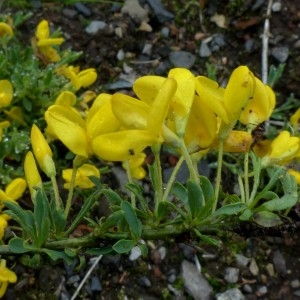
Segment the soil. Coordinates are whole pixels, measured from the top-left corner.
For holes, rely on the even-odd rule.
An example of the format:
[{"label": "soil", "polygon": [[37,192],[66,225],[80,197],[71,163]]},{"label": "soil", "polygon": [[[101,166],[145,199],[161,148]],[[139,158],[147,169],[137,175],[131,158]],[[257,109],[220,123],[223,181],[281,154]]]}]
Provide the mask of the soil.
[{"label": "soil", "polygon": [[[37,8],[32,8],[33,15],[21,28],[25,42],[29,41],[39,21],[46,18],[54,28],[60,27],[67,39],[64,46],[83,53],[77,63],[83,68],[96,67],[99,77],[93,88],[99,92],[105,91],[108,84],[119,80],[124,71],[123,61],[118,60],[117,55],[120,49],[124,50],[126,64],[134,69],[137,76],[151,73],[155,74],[166,75],[168,69],[158,67],[162,65],[172,67],[167,57],[171,50],[182,50],[195,54],[197,58],[191,70],[197,74],[207,74],[207,63],[216,67],[218,81],[222,82],[227,79],[232,70],[239,65],[248,65],[255,74],[260,78],[262,45],[261,38],[266,12],[266,3],[255,10],[251,10],[256,2],[248,0],[244,1],[190,1],[191,5],[183,0],[176,1],[161,1],[166,9],[175,15],[175,20],[168,22],[162,22],[151,12],[149,23],[153,29],[150,33],[139,29],[140,24],[126,15],[120,13],[120,7],[109,4],[85,4],[91,11],[91,15],[87,17],[79,13],[73,18],[67,17],[62,13],[63,8],[75,9],[72,5],[67,6],[56,3],[44,3]],[[134,299],[191,299],[184,290],[180,273],[182,259],[190,259],[196,253],[199,257],[204,272],[214,290],[214,294],[236,286],[242,289],[247,284],[252,284],[252,292],[245,293],[247,299],[299,299],[290,284],[293,280],[300,279],[300,228],[296,225],[270,231],[265,229],[255,232],[251,228],[241,227],[235,235],[222,237],[224,247],[216,248],[201,244],[194,245],[184,241],[171,240],[166,242],[156,242],[148,258],[131,261],[125,255],[109,256],[104,258],[78,296],[83,299]],[[278,96],[278,105],[294,94],[295,98],[300,98],[300,2],[292,0],[281,1],[282,6],[279,12],[273,12],[270,21],[270,48],[286,46],[289,50],[289,56],[282,76],[274,88]],[[16,269],[19,277],[18,285],[10,285],[7,294],[7,299],[68,299],[74,292],[76,287],[91,265],[87,265],[78,271],[62,264],[48,265],[40,269],[26,268],[17,263]],[[234,258],[236,253],[242,253],[246,256],[255,258],[260,270],[258,275],[250,274],[247,268],[241,270],[241,275],[237,284],[233,285],[223,280],[224,270],[227,266],[235,266]],[[219,33],[224,35],[225,45],[219,50],[204,58],[198,55],[200,41]],[[109,24],[108,28],[122,27],[123,32],[122,39],[109,29],[93,36],[87,34],[84,29],[91,20],[101,20]],[[277,269],[274,274],[266,272],[266,266],[274,261],[272,256],[277,249],[282,253],[286,266],[286,271]],[[226,28],[219,27],[209,19],[216,13],[224,15],[226,20]],[[176,276],[176,281],[172,284],[180,291],[178,295],[168,290],[169,280],[172,271]],[[101,281],[101,291],[92,288],[92,281],[96,277]],[[142,52],[145,44],[152,44],[152,52],[148,57]],[[162,247],[168,250],[165,259],[159,259],[158,250]],[[161,38],[161,31],[164,26],[170,29],[168,38]],[[279,61],[269,54],[269,64],[278,67]],[[244,44],[250,40],[254,43],[248,51]],[[268,286],[267,294],[260,290],[260,286]],[[293,222],[298,225],[299,215],[295,214]],[[209,253],[213,259],[205,259],[204,253]],[[74,284],[70,278],[79,275]],[[150,280],[150,287],[145,277]],[[203,4],[203,10],[198,9]]]}]

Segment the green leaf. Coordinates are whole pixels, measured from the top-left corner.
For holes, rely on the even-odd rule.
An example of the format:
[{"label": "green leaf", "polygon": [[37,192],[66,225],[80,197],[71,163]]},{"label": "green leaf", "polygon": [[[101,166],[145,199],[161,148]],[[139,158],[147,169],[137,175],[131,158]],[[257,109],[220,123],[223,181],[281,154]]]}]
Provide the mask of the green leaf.
[{"label": "green leaf", "polygon": [[297,203],[298,199],[298,195],[296,194],[287,194],[279,198],[278,198],[265,202],[254,211],[279,211],[291,208],[292,207]]},{"label": "green leaf", "polygon": [[113,250],[118,253],[120,254],[124,253],[128,253],[136,244],[136,241],[131,240],[121,239],[112,246]]},{"label": "green leaf", "polygon": [[215,195],[214,188],[210,180],[205,176],[199,176],[200,180],[200,184],[202,189],[205,201],[205,203],[207,202],[214,201]]},{"label": "green leaf", "polygon": [[277,215],[269,211],[262,211],[254,214],[253,217],[254,222],[255,222],[261,226],[266,227],[271,227],[278,226],[282,224],[281,218]]},{"label": "green leaf", "polygon": [[186,204],[188,201],[188,195],[186,187],[182,184],[178,182],[175,182],[172,186],[170,193],[171,194],[172,194],[179,200],[184,204]]},{"label": "green leaf", "polygon": [[109,254],[113,252],[113,248],[109,246],[101,248],[90,248],[85,251],[86,254],[96,256]]},{"label": "green leaf", "polygon": [[53,261],[61,260],[61,259],[65,261],[68,265],[72,264],[74,260],[74,258],[70,257],[63,251],[49,250],[51,249],[42,248],[42,251],[48,255]]},{"label": "green leaf", "polygon": [[201,234],[199,230],[195,229],[194,230],[195,234],[202,240],[206,243],[209,244],[213,245],[214,246],[218,246],[220,245],[220,241],[216,239],[206,235]]},{"label": "green leaf", "polygon": [[112,205],[120,205],[123,200],[118,193],[117,193],[111,189],[103,189],[102,192],[105,196],[109,202],[111,206]]},{"label": "green leaf", "polygon": [[72,232],[78,226],[82,220],[86,215],[90,209],[98,199],[99,195],[99,192],[97,191],[88,197],[88,199],[86,199],[81,209],[74,220],[73,221],[71,225],[66,232],[66,234],[68,234]]},{"label": "green leaf", "polygon": [[20,254],[32,251],[24,246],[25,242],[24,239],[17,237],[13,237],[15,238],[10,239],[9,243],[9,247],[12,252],[16,254]]},{"label": "green leaf", "polygon": [[188,200],[189,210],[193,219],[196,218],[197,218],[201,211],[201,209],[204,203],[204,198],[202,190],[199,184],[192,180],[188,180],[187,184]]},{"label": "green leaf", "polygon": [[169,206],[167,201],[163,201],[165,202],[160,202],[158,205],[157,214],[157,218],[158,220],[162,220],[167,214],[168,212],[168,208]]},{"label": "green leaf", "polygon": [[124,219],[124,211],[120,210],[119,210],[110,214],[101,225],[101,231],[106,231],[112,227],[117,226],[120,221]]},{"label": "green leaf", "polygon": [[246,206],[244,203],[240,202],[236,203],[233,203],[223,206],[216,211],[215,212],[213,215],[213,217],[223,215],[236,215],[246,208]]},{"label": "green leaf", "polygon": [[140,248],[142,256],[145,257],[148,255],[148,248],[146,244],[138,244],[139,249]]},{"label": "green leaf", "polygon": [[252,216],[252,212],[251,210],[247,208],[248,209],[245,209],[241,215],[239,217],[240,220],[244,221],[248,221]]},{"label": "green leaf", "polygon": [[139,239],[141,237],[142,231],[142,225],[130,203],[127,201],[122,201],[121,206],[122,210],[124,211],[126,220],[129,226],[130,230],[133,235],[135,239]]}]

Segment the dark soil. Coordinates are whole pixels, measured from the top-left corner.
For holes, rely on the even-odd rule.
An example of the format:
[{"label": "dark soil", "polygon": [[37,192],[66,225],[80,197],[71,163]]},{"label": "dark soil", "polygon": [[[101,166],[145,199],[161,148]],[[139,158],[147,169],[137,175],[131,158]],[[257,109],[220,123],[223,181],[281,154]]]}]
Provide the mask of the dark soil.
[{"label": "dark soil", "polygon": [[[117,58],[118,51],[123,48],[126,63],[135,70],[137,76],[151,73],[165,75],[171,66],[168,56],[171,50],[184,50],[196,55],[197,59],[191,70],[197,74],[207,74],[206,63],[216,66],[218,82],[226,80],[233,69],[239,65],[248,65],[258,77],[261,73],[261,57],[262,45],[261,38],[266,11],[266,4],[261,5],[258,9],[252,11],[255,1],[198,1],[205,6],[201,12],[198,5],[188,5],[185,0],[178,1],[163,1],[165,8],[175,15],[175,20],[168,22],[161,22],[152,12],[149,23],[154,31],[146,32],[138,29],[140,25],[129,17],[120,13],[120,7],[109,4],[85,4],[93,13],[87,17],[79,13],[73,18],[66,17],[61,10],[67,7],[56,3],[46,3],[32,10],[34,14],[21,28],[25,40],[29,42],[39,21],[46,18],[54,28],[60,27],[67,38],[64,46],[83,53],[78,63],[82,68],[93,67],[97,69],[99,78],[93,88],[98,92],[106,91],[107,84],[118,80],[124,71],[122,64]],[[131,261],[125,256],[108,256],[102,259],[82,290],[79,299],[127,299],[164,299],[191,299],[185,292],[180,275],[182,259],[191,259],[197,253],[205,275],[214,289],[215,294],[233,286],[224,281],[224,267],[236,265],[234,255],[238,253],[255,258],[259,267],[259,275],[252,275],[247,268],[241,269],[240,278],[236,286],[242,290],[246,284],[252,285],[252,292],[245,293],[247,299],[299,299],[290,284],[292,280],[300,279],[300,228],[291,224],[299,224],[299,216],[295,214],[294,219],[285,227],[272,230],[265,229],[254,231],[252,227],[243,226],[237,229],[237,233],[230,236],[222,236],[223,247],[217,248],[192,242],[172,240],[165,242],[155,242],[148,258]],[[272,13],[270,20],[270,47],[288,47],[289,55],[283,75],[274,88],[278,95],[278,102],[283,103],[291,94],[300,99],[300,2],[292,0],[282,1],[281,11]],[[73,293],[91,265],[85,266],[81,269],[67,267],[62,264],[49,265],[37,270],[23,267],[17,263],[16,269],[19,280],[16,286],[10,285],[7,294],[7,299],[68,299]],[[224,35],[225,45],[209,57],[201,58],[198,54],[200,42],[195,36],[200,33],[204,39],[220,32]],[[107,22],[109,28],[122,27],[123,37],[119,37],[110,29],[93,36],[86,34],[85,29],[90,20],[101,20]],[[273,275],[266,271],[266,265],[273,262],[273,255],[277,249],[282,253],[286,264],[286,270],[276,269]],[[209,19],[216,13],[226,16],[227,28],[221,28]],[[168,291],[169,279],[174,272],[176,279],[172,285],[182,292],[178,295]],[[146,43],[152,44],[152,53],[148,56],[142,53],[143,48]],[[159,259],[158,249],[162,246],[168,250],[165,259]],[[163,27],[167,27],[171,30],[168,38],[162,38],[160,32]],[[279,62],[270,54],[268,63],[278,67]],[[92,282],[97,277],[101,284],[101,289],[95,289]],[[253,46],[247,50],[244,44],[249,40],[253,40]],[[264,294],[258,289],[262,286],[267,286],[268,292]],[[212,254],[213,260],[205,259],[204,253]],[[80,275],[78,280],[70,281],[75,275]],[[145,277],[150,280],[150,287]]]}]

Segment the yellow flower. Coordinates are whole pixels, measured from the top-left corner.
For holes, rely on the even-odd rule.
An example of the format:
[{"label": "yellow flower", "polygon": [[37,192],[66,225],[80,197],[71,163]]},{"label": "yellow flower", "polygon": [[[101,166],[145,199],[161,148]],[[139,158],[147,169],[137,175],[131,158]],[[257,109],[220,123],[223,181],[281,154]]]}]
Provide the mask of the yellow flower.
[{"label": "yellow flower", "polygon": [[34,198],[35,192],[36,192],[34,188],[37,187],[42,187],[42,181],[39,173],[37,167],[36,162],[34,158],[33,154],[30,150],[26,155],[24,163],[24,168],[25,176],[27,183],[28,186],[30,190],[30,193],[32,197],[33,200]]},{"label": "yellow flower", "polygon": [[73,108],[60,105],[53,105],[49,107],[45,114],[45,118],[47,122],[49,129],[56,137],[62,141],[69,150],[75,154],[88,158],[93,152],[91,141],[97,136],[106,133],[116,131],[121,125],[114,115],[111,108],[111,95],[107,94],[100,94],[95,100],[85,119]]},{"label": "yellow flower", "polygon": [[230,77],[227,85],[225,89],[222,88],[214,81],[202,76],[196,77],[196,91],[199,96],[217,115],[222,121],[219,131],[219,136],[223,141],[227,137],[234,126],[239,119],[243,110],[253,96],[255,85],[255,81],[254,76],[247,66],[240,66],[233,71]]},{"label": "yellow flower", "polygon": [[10,126],[10,122],[8,121],[4,121],[0,122],[0,141],[1,143],[3,133],[3,129],[8,128]]},{"label": "yellow flower", "polygon": [[[89,164],[85,164],[78,168],[78,169],[76,173],[75,186],[77,186],[83,189],[91,188],[95,185],[94,184],[88,177],[90,176],[94,176],[100,178],[100,173],[98,169],[93,165]],[[67,170],[63,170],[62,174],[63,178],[66,182],[64,185],[64,188],[69,189],[72,176],[73,169],[65,169]]]},{"label": "yellow flower", "polygon": [[70,80],[75,90],[76,91],[80,89],[81,87],[85,88],[91,85],[96,81],[97,77],[97,73],[95,69],[93,68],[89,68],[81,71],[80,72],[78,67],[70,66],[66,67],[65,65],[58,70],[58,74],[60,74],[64,76]]},{"label": "yellow flower", "polygon": [[60,60],[60,56],[56,50],[51,46],[56,45],[60,45],[64,42],[64,38],[51,38],[50,35],[49,25],[47,21],[46,20],[42,20],[38,25],[35,34],[36,41],[35,39],[32,40],[33,46],[38,55],[47,63],[50,62],[56,62]]},{"label": "yellow flower", "polygon": [[228,152],[239,153],[249,152],[250,149],[253,141],[252,135],[248,132],[244,131],[232,130],[224,141],[224,152]]},{"label": "yellow flower", "polygon": [[13,36],[13,31],[11,26],[6,23],[2,22],[0,22],[0,37],[6,36],[7,35],[11,37]]},{"label": "yellow flower", "polygon": [[269,118],[275,106],[276,102],[276,98],[274,93],[272,89],[268,86],[262,83],[259,79],[255,77],[255,88],[254,92],[253,97],[248,103],[244,110],[242,112],[240,116],[240,122],[245,125],[252,130],[256,128],[260,124],[265,121]]},{"label": "yellow flower", "polygon": [[56,98],[55,103],[55,104],[59,105],[68,106],[74,106],[76,102],[76,96],[73,92],[69,91],[64,91],[59,94],[60,95]]},{"label": "yellow flower", "polygon": [[[145,162],[146,154],[142,152],[135,155],[130,156],[129,161],[128,159],[128,164],[130,171],[132,177],[139,180],[143,179],[146,175],[146,172],[144,168],[143,169],[143,165]],[[127,163],[123,162],[123,168],[127,169],[126,168],[126,164]]]},{"label": "yellow flower", "polygon": [[11,82],[7,80],[0,80],[0,109],[7,106],[11,103],[13,96],[13,88]]},{"label": "yellow flower", "polygon": [[265,167],[269,165],[276,164],[284,165],[285,164],[289,163],[292,159],[296,157],[299,151],[300,142],[298,137],[291,137],[289,132],[287,131],[283,131],[270,143],[269,148],[267,153],[262,159],[262,165]]},{"label": "yellow flower", "polygon": [[52,151],[44,136],[36,125],[33,125],[31,131],[31,143],[34,155],[40,167],[49,178],[50,178],[56,175],[56,170],[54,162],[52,158]]},{"label": "yellow flower", "polygon": [[15,273],[6,267],[6,261],[3,259],[1,259],[0,262],[0,298],[2,298],[6,291],[9,282],[10,283],[14,283],[17,281],[17,277]]},{"label": "yellow flower", "polygon": [[15,201],[20,198],[23,194],[26,188],[26,181],[22,178],[17,178],[13,180],[6,186],[5,190],[0,189],[0,212],[4,205],[3,201]]}]

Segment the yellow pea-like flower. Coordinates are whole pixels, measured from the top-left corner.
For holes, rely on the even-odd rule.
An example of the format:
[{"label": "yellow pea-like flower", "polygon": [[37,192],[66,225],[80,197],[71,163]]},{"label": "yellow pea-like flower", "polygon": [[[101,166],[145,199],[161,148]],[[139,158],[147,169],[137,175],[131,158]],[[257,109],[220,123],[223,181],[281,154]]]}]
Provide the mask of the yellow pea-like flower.
[{"label": "yellow pea-like flower", "polygon": [[1,259],[0,262],[0,299],[5,293],[9,282],[10,283],[14,283],[17,281],[17,277],[15,273],[8,268],[6,266],[6,261],[3,259]]},{"label": "yellow pea-like flower", "polygon": [[9,80],[0,80],[0,109],[9,105],[11,102],[13,98],[13,87]]}]

